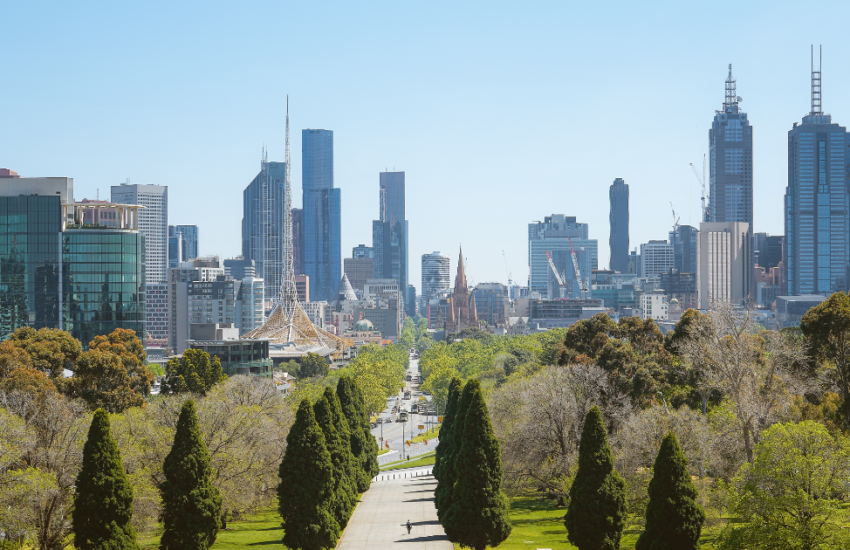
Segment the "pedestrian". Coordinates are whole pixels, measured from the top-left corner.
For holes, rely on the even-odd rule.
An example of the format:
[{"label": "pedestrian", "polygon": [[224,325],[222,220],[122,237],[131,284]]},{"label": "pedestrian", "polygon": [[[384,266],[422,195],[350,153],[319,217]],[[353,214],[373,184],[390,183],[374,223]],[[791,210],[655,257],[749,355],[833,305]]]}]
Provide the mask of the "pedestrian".
[{"label": "pedestrian", "polygon": [[412,527],[410,521],[408,520],[406,525],[408,533],[409,535],[411,532]]}]

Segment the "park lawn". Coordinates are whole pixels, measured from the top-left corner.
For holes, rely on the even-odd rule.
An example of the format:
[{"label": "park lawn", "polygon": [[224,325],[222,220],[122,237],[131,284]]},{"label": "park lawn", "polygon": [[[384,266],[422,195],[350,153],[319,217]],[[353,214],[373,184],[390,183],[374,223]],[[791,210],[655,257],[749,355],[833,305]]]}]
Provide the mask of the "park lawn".
[{"label": "park lawn", "polygon": [[[281,525],[281,519],[276,508],[268,508],[246,516],[244,520],[228,522],[228,530],[219,532],[216,542],[211,548],[215,550],[227,550],[246,549],[254,546],[273,545],[282,548],[283,529]],[[161,532],[155,534],[139,536],[139,545],[141,550],[158,550]]]},{"label": "park lawn", "polygon": [[437,426],[410,440],[411,443],[417,443],[422,442],[426,440],[435,439],[439,434],[440,425]]},{"label": "park lawn", "polygon": [[379,449],[378,457],[384,454],[389,452],[389,449]]},{"label": "park lawn", "polygon": [[386,471],[407,468],[417,467],[429,465],[433,465],[435,462],[435,457],[434,453],[431,453],[418,457],[412,460],[407,460],[392,462],[386,465],[382,466],[380,471]]}]

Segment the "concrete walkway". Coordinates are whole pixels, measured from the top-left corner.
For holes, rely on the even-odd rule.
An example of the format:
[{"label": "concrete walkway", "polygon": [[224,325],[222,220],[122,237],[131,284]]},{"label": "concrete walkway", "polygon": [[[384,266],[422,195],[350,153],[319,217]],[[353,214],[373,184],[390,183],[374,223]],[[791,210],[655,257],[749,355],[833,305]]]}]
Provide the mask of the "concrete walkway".
[{"label": "concrete walkway", "polygon": [[[452,550],[453,546],[448,540],[437,518],[434,503],[434,492],[437,482],[430,473],[430,467],[389,472],[378,476],[381,481],[374,481],[368,491],[364,493],[338,545],[336,550]],[[409,519],[413,530],[408,536],[405,524]]]}]

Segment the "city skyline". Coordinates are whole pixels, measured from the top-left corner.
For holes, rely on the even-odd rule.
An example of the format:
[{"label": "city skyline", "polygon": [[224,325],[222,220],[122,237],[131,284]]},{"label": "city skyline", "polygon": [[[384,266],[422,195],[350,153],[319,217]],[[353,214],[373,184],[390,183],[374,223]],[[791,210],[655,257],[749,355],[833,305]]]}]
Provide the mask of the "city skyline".
[{"label": "city skyline", "polygon": [[[152,23],[165,40],[143,60],[136,46],[118,46],[116,52],[131,53],[129,66],[105,69],[88,51],[115,32],[101,29],[91,38],[78,38],[56,55],[59,62],[73,53],[78,74],[53,67],[51,41],[3,58],[23,84],[9,93],[7,131],[0,137],[1,165],[28,177],[73,176],[79,198],[95,198],[129,176],[132,183],[169,186],[171,224],[197,224],[205,236],[200,253],[232,257],[239,253],[240,192],[256,173],[256,159],[265,141],[274,160],[283,154],[283,89],[293,92],[293,128],[327,128],[335,132],[335,184],[344,194],[341,250],[369,241],[374,210],[375,174],[387,169],[407,172],[411,258],[436,250],[451,251],[463,243],[470,282],[506,281],[508,270],[517,282],[527,280],[526,225],[554,212],[581,218],[599,244],[598,256],[608,259],[607,188],[615,177],[623,177],[631,186],[630,246],[666,237],[673,222],[668,212],[671,201],[682,224],[699,225],[699,188],[688,165],[707,152],[706,126],[724,99],[723,81],[732,62],[747,115],[759,132],[754,144],[754,232],[783,233],[782,204],[787,177],[787,131],[808,111],[810,43],[824,44],[824,108],[841,124],[850,119],[850,75],[840,67],[848,46],[830,41],[848,8],[834,4],[835,17],[817,30],[798,32],[794,8],[782,3],[772,12],[770,33],[755,27],[747,38],[723,29],[734,41],[692,37],[689,27],[704,12],[693,8],[654,19],[627,5],[605,23],[625,41],[643,35],[650,39],[628,52],[619,44],[596,44],[589,30],[577,29],[569,39],[532,30],[531,24],[554,30],[541,16],[566,21],[560,8],[544,7],[513,17],[497,7],[486,14],[487,28],[472,29],[486,50],[476,49],[474,37],[460,38],[451,31],[474,19],[474,8],[461,8],[455,22],[437,26],[450,39],[434,53],[442,68],[419,57],[437,38],[405,39],[399,53],[384,53],[355,75],[344,60],[375,50],[379,42],[367,37],[374,13],[360,14],[358,30],[345,30],[346,7],[327,17],[339,41],[313,52],[269,53],[268,58],[288,69],[249,106],[229,83],[215,92],[184,79],[212,72],[213,54],[201,50],[188,76],[179,75],[165,53],[184,58],[191,49],[171,23]],[[153,61],[179,85],[167,97],[144,83],[117,93],[96,92],[98,108],[70,88],[99,71],[120,83],[131,83],[151,73]],[[596,127],[588,126],[588,115],[575,108],[578,98],[548,67],[570,67],[569,74],[591,70],[596,81],[592,90]],[[646,112],[661,109],[675,111],[674,143],[659,157],[659,141],[644,137]],[[58,9],[39,22],[49,30],[74,25],[85,34],[87,9],[77,14]],[[363,84],[388,65],[400,70],[400,82],[349,89],[342,76]],[[13,41],[29,28],[34,12],[19,5],[9,9],[20,25],[7,31]],[[299,132],[294,131],[293,204],[300,204]],[[69,80],[62,93],[39,87],[43,71]],[[515,27],[520,37],[543,34],[529,43],[498,44],[503,29]],[[601,159],[589,146],[614,132],[617,137],[606,145],[606,162],[584,163],[583,158]],[[309,79],[317,73],[306,65],[321,59],[340,75]],[[235,37],[247,33],[247,14],[235,10]],[[313,21],[316,15],[297,7],[287,9],[296,21]],[[658,77],[652,67],[675,62],[676,74]],[[222,7],[197,21],[218,28]],[[593,44],[593,56],[570,53],[575,44]],[[228,67],[245,61],[246,49],[221,61]],[[499,91],[484,90],[504,72],[510,76]],[[554,64],[550,53],[538,53],[546,44],[567,58]],[[143,12],[128,31],[132,34],[151,22]],[[756,7],[739,8],[741,18],[765,16]],[[361,39],[350,54],[341,50],[346,36]],[[646,100],[657,93],[658,79],[664,87],[663,105]],[[430,224],[437,210],[457,224]],[[681,38],[683,52],[671,53],[664,44]],[[431,77],[434,83],[416,94],[410,86]],[[419,262],[412,263],[408,280],[420,281]],[[403,54],[415,56],[409,68],[397,63]],[[445,57],[452,46],[461,50],[458,61]],[[588,17],[593,8],[568,12],[575,17]],[[198,118],[201,114],[221,125],[220,131]],[[183,7],[173,15],[178,21],[191,15]],[[408,19],[400,9],[383,16]],[[487,232],[459,232],[486,224]],[[670,32],[662,40],[653,34],[663,28]],[[423,116],[414,105],[425,96]],[[216,117],[209,117],[211,101],[216,103]],[[474,60],[472,75],[461,73]],[[425,24],[438,15],[425,12]],[[187,37],[201,32],[192,25]],[[217,46],[201,40],[213,53]]]}]

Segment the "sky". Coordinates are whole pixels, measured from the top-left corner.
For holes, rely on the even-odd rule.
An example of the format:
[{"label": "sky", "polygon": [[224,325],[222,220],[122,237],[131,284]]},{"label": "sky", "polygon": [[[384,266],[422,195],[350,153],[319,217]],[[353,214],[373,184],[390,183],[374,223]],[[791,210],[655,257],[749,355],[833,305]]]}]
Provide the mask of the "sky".
[{"label": "sky", "polygon": [[846,31],[850,3],[823,1],[814,13],[810,2],[253,2],[49,2],[0,0],[0,66],[5,84],[0,88],[0,165],[26,176],[73,176],[76,199],[108,198],[111,186],[125,181],[169,187],[169,224],[198,224],[201,254],[234,257],[241,252],[242,191],[257,174],[264,143],[272,160],[283,160],[286,94],[290,99],[293,205],[301,205],[301,128],[334,130],[335,185],[342,190],[342,257],[360,242],[371,246],[371,220],[377,219],[379,171],[406,171],[410,280],[420,290],[421,255],[438,250],[452,258],[452,274],[462,244],[470,283],[528,279],[527,224],[554,213],[576,216],[599,242],[599,268],[609,265],[608,186],[619,176],[630,185],[630,246],[666,237],[674,221],[670,203],[681,223],[699,225],[700,189],[689,163],[701,168],[714,111],[721,108],[729,62],[754,131],[754,230],[783,234],[782,202],[787,179],[787,131],[810,110],[810,45],[823,45],[823,107],[841,125],[850,123],[850,40]]}]

